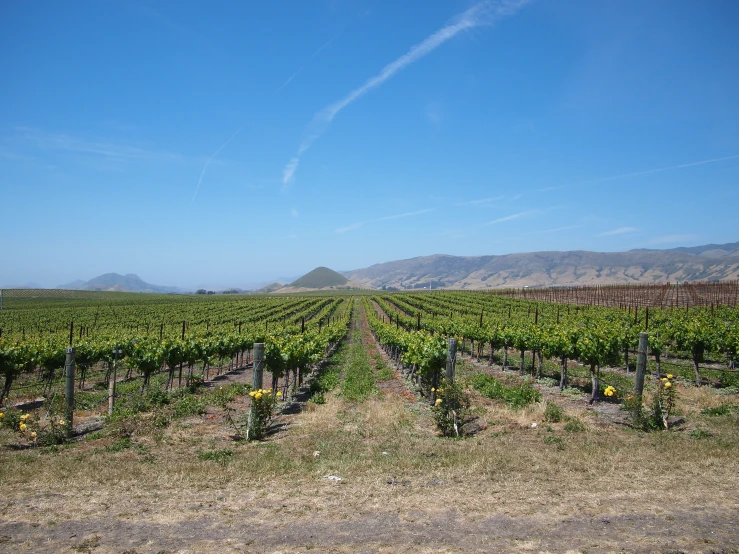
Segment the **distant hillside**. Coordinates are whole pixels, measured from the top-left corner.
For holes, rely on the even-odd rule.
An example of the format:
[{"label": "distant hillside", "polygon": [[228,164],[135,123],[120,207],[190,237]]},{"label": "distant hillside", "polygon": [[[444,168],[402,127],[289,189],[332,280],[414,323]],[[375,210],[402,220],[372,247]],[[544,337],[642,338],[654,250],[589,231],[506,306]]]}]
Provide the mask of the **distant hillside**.
[{"label": "distant hillside", "polygon": [[277,294],[298,293],[320,290],[338,290],[359,289],[370,288],[350,280],[341,274],[326,267],[318,267],[290,284],[272,292]]},{"label": "distant hillside", "polygon": [[642,249],[633,251],[651,251],[678,252],[692,254],[698,256],[717,258],[728,256],[734,256],[739,255],[739,242],[734,243],[720,244],[711,244],[693,247],[679,247],[671,249],[663,250]]},{"label": "distant hillside", "polygon": [[77,281],[56,287],[57,289],[76,290],[85,290],[108,291],[131,292],[166,293],[180,293],[184,291],[176,287],[154,285],[147,283],[135,274],[128,274],[124,276],[114,273],[108,273],[86,281],[77,280]]},{"label": "distant hillside", "polygon": [[252,292],[252,294],[265,294],[273,292],[282,288],[286,285],[278,282],[273,282],[273,283]]},{"label": "distant hillside", "polygon": [[318,267],[288,285],[296,288],[319,289],[327,287],[332,287],[345,285],[349,280],[339,273],[326,267]]},{"label": "distant hillside", "polygon": [[[739,255],[731,250],[734,245],[708,245],[692,249],[699,254],[688,253],[677,249],[666,251],[637,250],[626,252],[604,253],[583,251],[522,253],[498,256],[459,257],[444,255],[427,256],[373,265],[368,268],[345,272],[345,277],[370,288],[429,288],[481,289],[498,287],[548,286],[636,283],[739,279]],[[730,254],[717,256],[719,249]]]}]

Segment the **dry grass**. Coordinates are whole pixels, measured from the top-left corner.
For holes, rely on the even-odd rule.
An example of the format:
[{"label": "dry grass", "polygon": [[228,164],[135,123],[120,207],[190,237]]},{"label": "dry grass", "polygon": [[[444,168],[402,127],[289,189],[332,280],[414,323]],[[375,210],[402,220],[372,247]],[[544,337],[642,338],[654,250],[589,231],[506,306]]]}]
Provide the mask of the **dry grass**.
[{"label": "dry grass", "polygon": [[[133,434],[130,447],[112,451],[120,437],[110,436],[87,441],[52,452],[39,449],[0,452],[0,516],[4,521],[28,524],[18,528],[55,538],[49,551],[72,543],[60,535],[91,521],[101,525],[99,552],[121,550],[133,528],[147,536],[208,521],[198,535],[204,542],[187,542],[192,551],[227,550],[225,541],[247,519],[250,528],[266,534],[262,545],[248,544],[238,551],[296,551],[313,544],[321,551],[352,552],[357,545],[373,545],[369,551],[563,551],[575,544],[576,550],[653,549],[664,543],[686,551],[701,551],[701,541],[714,536],[711,546],[727,547],[739,540],[739,531],[727,531],[721,522],[732,521],[739,508],[739,460],[737,414],[711,418],[700,414],[702,409],[723,402],[704,389],[682,388],[680,408],[691,424],[682,431],[646,434],[602,422],[595,413],[567,404],[561,423],[544,422],[544,401],[519,412],[473,394],[475,407],[488,428],[478,436],[462,440],[437,438],[425,405],[410,403],[398,395],[374,396],[361,404],[348,403],[331,393],[323,406],[312,406],[294,418],[289,429],[260,444],[234,443],[229,429],[215,412],[176,422],[165,430]],[[610,518],[618,535],[596,539],[578,531],[588,529],[600,518]],[[454,524],[434,539],[440,546],[413,537],[416,529],[445,528],[450,520]],[[199,458],[201,451],[232,450],[224,465]],[[581,421],[583,431],[567,432],[567,422]],[[664,534],[643,531],[645,523],[666,529]],[[690,429],[710,430],[711,437],[695,438]],[[321,538],[306,540],[300,530],[313,529]],[[136,552],[159,551],[141,545]],[[338,483],[325,478],[330,474],[342,478]],[[12,441],[3,431],[0,442]],[[405,548],[390,549],[394,541]],[[208,535],[217,527],[222,535]],[[693,527],[685,526],[686,513]]]}]

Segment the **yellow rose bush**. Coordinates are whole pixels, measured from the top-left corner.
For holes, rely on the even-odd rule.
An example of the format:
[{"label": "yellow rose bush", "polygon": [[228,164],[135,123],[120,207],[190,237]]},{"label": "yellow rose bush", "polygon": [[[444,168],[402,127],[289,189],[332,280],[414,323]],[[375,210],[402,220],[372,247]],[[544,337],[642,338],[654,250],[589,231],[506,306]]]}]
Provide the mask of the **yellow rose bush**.
[{"label": "yellow rose bush", "polygon": [[456,383],[450,383],[443,381],[441,387],[431,390],[435,397],[434,403],[431,409],[434,418],[438,429],[443,436],[460,436],[460,429],[469,413],[470,400],[468,396],[460,385]]},{"label": "yellow rose bush", "polygon": [[273,413],[282,394],[279,390],[275,392],[271,389],[259,389],[248,393],[251,398],[252,407],[251,416],[251,424],[247,434],[248,440],[258,440],[264,437],[271,421],[274,416]]}]

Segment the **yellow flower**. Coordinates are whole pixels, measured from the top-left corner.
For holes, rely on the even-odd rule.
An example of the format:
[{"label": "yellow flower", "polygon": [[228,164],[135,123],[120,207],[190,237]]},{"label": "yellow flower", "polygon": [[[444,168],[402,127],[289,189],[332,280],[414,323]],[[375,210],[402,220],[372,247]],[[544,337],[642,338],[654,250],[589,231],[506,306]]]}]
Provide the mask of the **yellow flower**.
[{"label": "yellow flower", "polygon": [[431,392],[435,392],[436,389],[432,387],[431,390]]},{"label": "yellow flower", "polygon": [[673,374],[667,374],[667,378],[670,379],[674,378],[673,377]]},{"label": "yellow flower", "polygon": [[262,394],[261,392],[257,392],[255,396],[253,397],[257,400],[261,399],[262,398]]},{"label": "yellow flower", "polygon": [[442,399],[441,398],[437,398],[435,402],[436,407],[437,406],[442,403]]},{"label": "yellow flower", "polygon": [[30,414],[25,414],[21,416],[20,415],[20,420],[23,421],[25,421],[29,419],[30,418]]},{"label": "yellow flower", "polygon": [[21,431],[25,431],[27,428],[27,427],[25,423],[21,423],[20,425],[20,429]]},{"label": "yellow flower", "polygon": [[664,386],[666,388],[670,388],[672,386],[670,382],[666,382]]},{"label": "yellow flower", "polygon": [[65,421],[62,419],[61,418],[58,422],[58,424],[62,426],[65,425]]},{"label": "yellow flower", "polygon": [[37,437],[37,433],[35,432],[33,432],[29,435],[35,440]]},{"label": "yellow flower", "polygon": [[277,397],[281,397],[282,395],[281,391],[278,391],[276,394]]},{"label": "yellow flower", "polygon": [[249,394],[249,396],[254,397],[256,394],[256,392],[254,391],[250,391]]},{"label": "yellow flower", "polygon": [[665,377],[664,377],[660,379],[662,380],[660,381],[665,382],[669,380]]},{"label": "yellow flower", "polygon": [[0,413],[0,419],[4,418],[5,414],[1,412]]}]

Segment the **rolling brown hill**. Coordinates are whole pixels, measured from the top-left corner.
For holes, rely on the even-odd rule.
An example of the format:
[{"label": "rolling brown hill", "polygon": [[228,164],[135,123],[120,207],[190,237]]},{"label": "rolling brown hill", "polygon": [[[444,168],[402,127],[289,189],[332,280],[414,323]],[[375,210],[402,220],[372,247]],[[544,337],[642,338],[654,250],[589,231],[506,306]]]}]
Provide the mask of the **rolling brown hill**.
[{"label": "rolling brown hill", "polygon": [[668,250],[636,250],[610,253],[583,251],[552,251],[490,256],[462,257],[443,255],[435,255],[377,264],[367,268],[344,272],[347,279],[371,288],[429,288],[481,289],[499,287],[548,286],[672,282],[739,279],[739,242],[731,244]]}]

